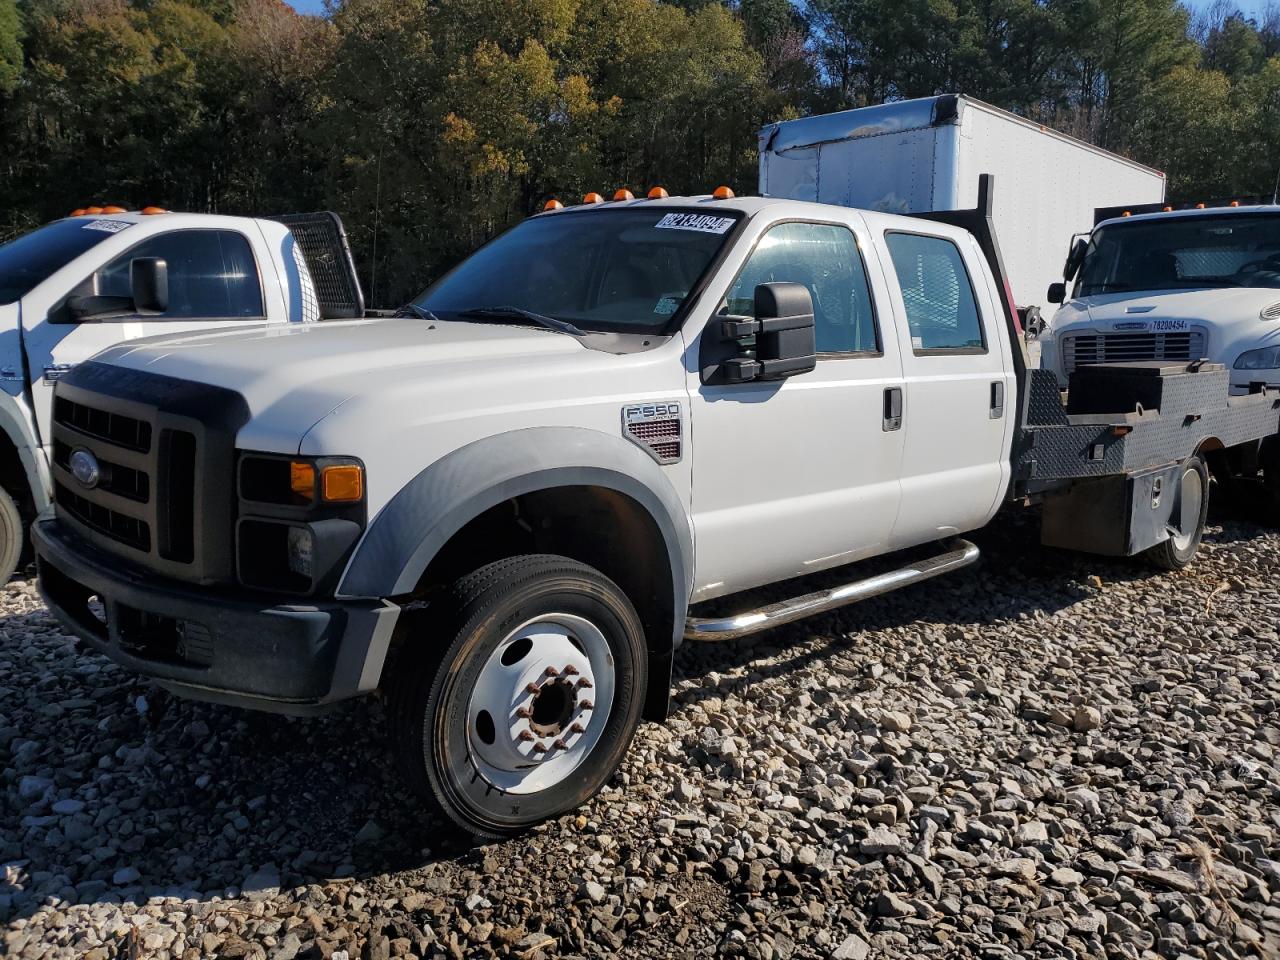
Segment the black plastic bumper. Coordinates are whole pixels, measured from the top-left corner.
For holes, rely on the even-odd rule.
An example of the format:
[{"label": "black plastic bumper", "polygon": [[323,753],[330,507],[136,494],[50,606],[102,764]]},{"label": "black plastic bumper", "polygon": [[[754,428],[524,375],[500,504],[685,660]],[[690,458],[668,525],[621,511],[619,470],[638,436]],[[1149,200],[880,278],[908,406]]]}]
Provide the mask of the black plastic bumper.
[{"label": "black plastic bumper", "polygon": [[329,601],[310,605],[272,602],[246,592],[197,587],[160,578],[101,551],[55,520],[38,520],[32,527],[41,595],[60,621],[81,640],[123,666],[153,679],[182,696],[278,712],[307,714],[335,702],[372,691],[377,686],[399,608],[385,601]]}]

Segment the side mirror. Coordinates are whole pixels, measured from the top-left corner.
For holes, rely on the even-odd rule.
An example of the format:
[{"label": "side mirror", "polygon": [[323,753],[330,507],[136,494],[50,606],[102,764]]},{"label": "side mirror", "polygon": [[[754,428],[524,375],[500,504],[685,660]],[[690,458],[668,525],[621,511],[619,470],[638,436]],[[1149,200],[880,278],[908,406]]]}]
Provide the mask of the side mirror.
[{"label": "side mirror", "polygon": [[1065,283],[1059,282],[1055,282],[1050,285],[1046,295],[1048,302],[1055,304],[1060,304],[1064,302],[1066,298],[1066,290]]},{"label": "side mirror", "polygon": [[130,278],[133,307],[139,314],[161,314],[169,307],[169,292],[166,260],[158,258],[137,258],[131,261]]},{"label": "side mirror", "polygon": [[729,317],[721,320],[721,338],[738,346],[734,354],[720,363],[722,382],[733,383],[779,380],[813,370],[816,365],[816,334],[812,298],[807,287],[799,283],[775,282],[757,285],[754,292],[754,317]]}]

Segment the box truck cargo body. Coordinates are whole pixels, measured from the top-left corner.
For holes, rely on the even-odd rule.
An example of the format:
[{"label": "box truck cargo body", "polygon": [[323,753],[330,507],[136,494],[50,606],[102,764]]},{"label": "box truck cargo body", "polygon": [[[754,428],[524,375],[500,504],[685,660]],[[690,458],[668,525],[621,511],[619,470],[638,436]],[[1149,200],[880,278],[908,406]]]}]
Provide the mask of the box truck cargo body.
[{"label": "box truck cargo body", "polygon": [[979,174],[988,173],[996,177],[994,221],[1015,301],[1021,306],[1042,306],[1050,283],[1060,281],[1072,236],[1092,229],[1096,207],[1160,202],[1165,198],[1164,174],[972,98],[948,95],[887,104],[772,124],[760,132],[760,190],[763,195],[829,203],[899,214],[974,208]]}]

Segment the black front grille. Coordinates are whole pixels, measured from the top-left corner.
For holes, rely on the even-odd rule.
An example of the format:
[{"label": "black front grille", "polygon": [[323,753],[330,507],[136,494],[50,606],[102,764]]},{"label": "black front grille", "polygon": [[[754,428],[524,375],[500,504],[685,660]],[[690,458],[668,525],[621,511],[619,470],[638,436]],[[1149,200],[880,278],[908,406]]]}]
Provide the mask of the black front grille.
[{"label": "black front grille", "polygon": [[1204,356],[1205,336],[1201,330],[1183,332],[1088,334],[1075,334],[1064,337],[1063,344],[1064,367],[1068,374],[1078,367],[1098,363],[1153,360],[1195,360]]},{"label": "black front grille", "polygon": [[149,525],[142,520],[111,509],[100,503],[94,502],[75,492],[60,480],[55,483],[55,503],[94,530],[135,549],[149,553],[151,546],[151,534]]},{"label": "black front grille", "polygon": [[[236,435],[250,417],[243,396],[225,388],[87,360],[55,384],[52,469],[58,517],[98,547],[148,571],[195,583],[226,583],[234,581]],[[92,454],[101,469],[93,486],[83,485],[69,469],[78,448]]]},{"label": "black front grille", "polygon": [[[102,471],[102,478],[98,484],[97,488],[140,503],[148,503],[150,495],[150,479],[145,472],[126,466],[99,459],[99,464]],[[54,440],[54,463],[70,472],[70,458],[73,448],[62,440]]]},{"label": "black front grille", "polygon": [[146,453],[150,451],[152,435],[151,424],[139,419],[77,403],[63,397],[57,397],[54,404],[54,421],[84,434],[137,452]]}]

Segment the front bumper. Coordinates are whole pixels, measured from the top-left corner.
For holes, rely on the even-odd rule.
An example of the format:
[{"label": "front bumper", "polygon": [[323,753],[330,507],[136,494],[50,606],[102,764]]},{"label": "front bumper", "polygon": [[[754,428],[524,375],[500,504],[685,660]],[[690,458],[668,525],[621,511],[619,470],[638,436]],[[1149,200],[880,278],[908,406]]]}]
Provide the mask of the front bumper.
[{"label": "front bumper", "polygon": [[310,713],[376,688],[400,608],[383,600],[272,604],[270,596],[258,597],[245,590],[200,587],[160,578],[98,549],[54,519],[43,519],[32,526],[41,594],[58,619],[78,638],[126,668],[151,678],[180,696],[283,713]]}]

